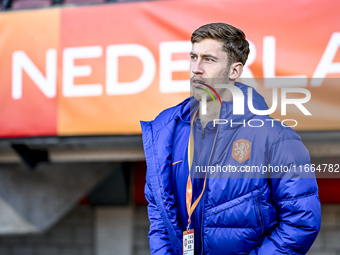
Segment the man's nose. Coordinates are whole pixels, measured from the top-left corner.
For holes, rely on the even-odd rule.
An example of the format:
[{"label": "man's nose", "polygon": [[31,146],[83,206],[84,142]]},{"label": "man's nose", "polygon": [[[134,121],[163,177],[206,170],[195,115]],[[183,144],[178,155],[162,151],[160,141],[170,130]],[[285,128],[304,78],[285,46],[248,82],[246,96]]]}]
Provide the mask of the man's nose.
[{"label": "man's nose", "polygon": [[199,61],[195,61],[197,62],[192,63],[192,73],[197,74],[201,74],[203,73],[203,69],[201,65],[201,62]]}]

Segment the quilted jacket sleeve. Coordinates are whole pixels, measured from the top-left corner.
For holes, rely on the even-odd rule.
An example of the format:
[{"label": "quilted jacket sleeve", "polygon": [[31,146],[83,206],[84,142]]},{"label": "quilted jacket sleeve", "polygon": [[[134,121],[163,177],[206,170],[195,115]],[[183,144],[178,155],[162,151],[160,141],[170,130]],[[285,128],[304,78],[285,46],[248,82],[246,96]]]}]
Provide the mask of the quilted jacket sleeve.
[{"label": "quilted jacket sleeve", "polygon": [[150,223],[151,223],[149,233],[149,238],[150,250],[152,255],[170,255],[175,254],[172,248],[168,233],[159,212],[153,196],[148,183],[146,183],[145,188],[145,196],[148,202],[149,202],[148,207],[148,212]]},{"label": "quilted jacket sleeve", "polygon": [[[270,235],[265,237],[261,246],[256,248],[250,253],[251,255],[280,254],[306,254],[317,236],[320,229],[321,219],[321,208],[318,193],[317,185],[314,173],[308,172],[300,173],[304,166],[310,164],[310,158],[307,150],[296,133],[284,131],[272,146],[269,157],[269,164],[273,166],[286,166],[292,170],[288,173],[280,173],[270,179],[272,198],[279,211],[279,224]],[[296,173],[293,173],[296,166]]]}]

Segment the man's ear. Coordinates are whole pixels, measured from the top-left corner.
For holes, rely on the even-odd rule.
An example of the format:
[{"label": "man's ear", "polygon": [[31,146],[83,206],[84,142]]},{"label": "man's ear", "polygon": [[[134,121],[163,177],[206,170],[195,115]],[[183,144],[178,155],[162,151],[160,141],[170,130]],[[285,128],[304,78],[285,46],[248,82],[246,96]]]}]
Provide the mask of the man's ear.
[{"label": "man's ear", "polygon": [[236,62],[234,63],[230,66],[229,75],[229,79],[231,80],[235,80],[240,77],[243,71],[243,64],[240,62]]}]

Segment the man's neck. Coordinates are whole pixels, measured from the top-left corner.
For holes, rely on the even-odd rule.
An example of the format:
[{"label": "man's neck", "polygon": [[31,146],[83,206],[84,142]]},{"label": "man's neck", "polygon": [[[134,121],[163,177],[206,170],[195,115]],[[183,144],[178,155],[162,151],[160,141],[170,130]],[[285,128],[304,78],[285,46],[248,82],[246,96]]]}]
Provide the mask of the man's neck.
[{"label": "man's neck", "polygon": [[[205,128],[205,127],[209,122],[215,120],[213,119],[218,119],[220,118],[220,114],[221,106],[219,101],[217,99],[216,101],[217,105],[212,99],[209,101],[207,101],[206,106],[206,114],[201,114],[204,112],[200,109],[202,109],[202,101],[200,101],[200,106],[199,117],[201,120],[202,127]],[[232,95],[230,91],[229,90],[225,90],[223,94],[222,92],[220,95],[221,100],[224,101],[232,101]]]},{"label": "man's neck", "polygon": [[217,105],[215,105],[214,101],[208,101],[206,106],[207,109],[206,114],[203,114],[202,107],[202,102],[200,102],[199,119],[200,117],[201,123],[203,128],[205,128],[206,124],[211,121],[215,119],[219,119],[221,105],[220,107],[219,103],[220,105],[219,101]]}]

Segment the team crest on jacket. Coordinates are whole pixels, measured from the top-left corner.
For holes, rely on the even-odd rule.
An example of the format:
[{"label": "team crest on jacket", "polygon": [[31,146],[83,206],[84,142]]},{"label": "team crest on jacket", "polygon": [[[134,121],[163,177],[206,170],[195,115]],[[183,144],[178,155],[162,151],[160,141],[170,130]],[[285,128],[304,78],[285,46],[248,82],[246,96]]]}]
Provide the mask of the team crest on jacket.
[{"label": "team crest on jacket", "polygon": [[240,163],[244,162],[245,161],[250,158],[251,152],[251,142],[245,139],[239,139],[233,143],[232,156],[234,159]]}]

